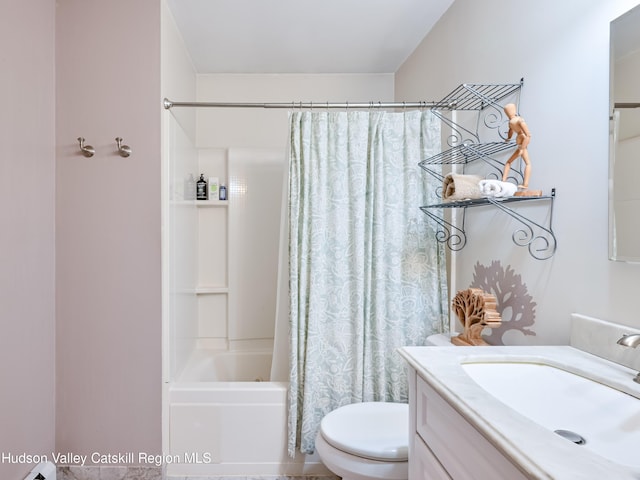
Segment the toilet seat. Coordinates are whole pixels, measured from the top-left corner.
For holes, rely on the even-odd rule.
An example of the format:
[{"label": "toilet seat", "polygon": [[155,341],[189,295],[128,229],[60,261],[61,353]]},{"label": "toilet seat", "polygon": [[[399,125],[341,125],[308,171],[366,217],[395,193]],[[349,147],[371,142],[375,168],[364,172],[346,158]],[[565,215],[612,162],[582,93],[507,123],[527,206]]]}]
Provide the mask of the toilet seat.
[{"label": "toilet seat", "polygon": [[337,449],[350,454],[373,460],[392,462],[406,462],[408,458],[408,444],[409,432],[408,405],[400,403],[378,402],[365,402],[343,406],[327,414],[321,422],[320,432],[327,443]]}]

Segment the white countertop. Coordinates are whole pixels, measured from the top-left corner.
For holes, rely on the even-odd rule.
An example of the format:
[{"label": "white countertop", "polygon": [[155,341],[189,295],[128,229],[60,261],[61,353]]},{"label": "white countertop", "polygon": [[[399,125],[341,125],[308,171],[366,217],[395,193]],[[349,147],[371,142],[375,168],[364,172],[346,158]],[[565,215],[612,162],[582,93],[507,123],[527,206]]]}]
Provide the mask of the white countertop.
[{"label": "white countertop", "polygon": [[477,361],[511,361],[541,363],[558,367],[615,388],[640,398],[640,385],[632,381],[636,372],[629,368],[603,359],[569,346],[498,346],[478,347],[431,346],[427,347],[402,347],[399,353],[419,375],[490,442],[532,478],[565,480],[572,479],[588,479],[609,480],[640,479],[640,470],[618,465],[580,446],[573,444],[508,407],[479,386],[461,367],[461,363]]}]

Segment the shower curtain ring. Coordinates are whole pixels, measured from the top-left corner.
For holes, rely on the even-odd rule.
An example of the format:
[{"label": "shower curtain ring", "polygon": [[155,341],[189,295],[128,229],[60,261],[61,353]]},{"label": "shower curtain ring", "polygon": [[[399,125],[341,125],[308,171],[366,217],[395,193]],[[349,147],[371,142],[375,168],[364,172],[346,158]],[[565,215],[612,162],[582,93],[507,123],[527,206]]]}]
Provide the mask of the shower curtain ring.
[{"label": "shower curtain ring", "polygon": [[95,154],[95,150],[92,146],[84,144],[85,140],[83,137],[78,137],[77,140],[78,140],[80,149],[83,155],[88,158],[93,156]]}]

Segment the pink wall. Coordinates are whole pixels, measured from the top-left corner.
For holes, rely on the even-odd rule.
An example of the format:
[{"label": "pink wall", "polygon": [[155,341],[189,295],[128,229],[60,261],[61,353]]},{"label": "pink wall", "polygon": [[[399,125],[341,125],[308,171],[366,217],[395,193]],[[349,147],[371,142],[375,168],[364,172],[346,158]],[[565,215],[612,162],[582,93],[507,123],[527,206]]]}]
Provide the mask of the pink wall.
[{"label": "pink wall", "polygon": [[[0,90],[2,97],[0,116],[0,385],[0,452],[15,454],[26,453],[39,454],[51,452],[54,446],[55,341],[54,336],[54,215],[55,175],[54,122],[55,103],[54,76],[55,0],[3,0],[0,4]],[[0,479],[23,478],[31,468],[25,464],[0,463]]]},{"label": "pink wall", "polygon": [[[56,207],[56,313],[57,359],[56,445],[58,451],[83,454],[133,452],[161,453],[161,293],[160,216],[160,0],[58,0],[56,31],[57,130]],[[80,135],[97,150],[93,158],[80,156],[76,139]],[[115,139],[119,135],[134,151],[128,159],[117,156]]]}]

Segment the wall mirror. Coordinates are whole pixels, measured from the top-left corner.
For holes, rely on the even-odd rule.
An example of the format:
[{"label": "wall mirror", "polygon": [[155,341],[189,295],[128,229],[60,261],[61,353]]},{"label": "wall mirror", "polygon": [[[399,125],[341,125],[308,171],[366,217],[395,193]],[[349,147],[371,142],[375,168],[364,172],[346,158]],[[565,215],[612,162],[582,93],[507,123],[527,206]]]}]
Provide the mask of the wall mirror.
[{"label": "wall mirror", "polygon": [[640,5],[611,22],[610,27],[610,111],[609,160],[609,259],[619,261],[640,262]]}]

